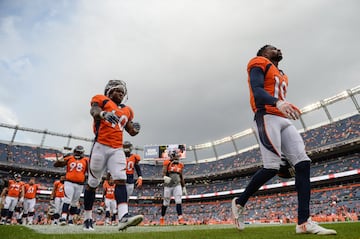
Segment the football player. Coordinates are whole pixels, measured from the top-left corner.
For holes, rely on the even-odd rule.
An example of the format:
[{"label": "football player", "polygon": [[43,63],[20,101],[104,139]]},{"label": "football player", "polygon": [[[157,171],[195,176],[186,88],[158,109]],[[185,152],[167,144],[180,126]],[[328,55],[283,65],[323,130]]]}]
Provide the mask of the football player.
[{"label": "football player", "polygon": [[54,182],[52,192],[50,198],[50,207],[55,209],[54,210],[53,215],[51,215],[53,218],[53,224],[57,225],[58,224],[64,201],[65,193],[64,189],[65,175],[61,176],[59,180],[57,180]]},{"label": "football player", "polygon": [[160,225],[165,225],[165,216],[167,208],[170,204],[171,196],[174,196],[178,218],[178,223],[183,225],[187,224],[186,223],[183,217],[182,210],[182,195],[187,195],[183,174],[184,164],[180,162],[181,153],[179,149],[175,149],[168,152],[169,159],[167,159],[163,162],[163,166],[162,171],[164,182],[164,187],[163,204],[161,210]]},{"label": "football player", "polygon": [[5,199],[4,206],[1,211],[1,219],[0,224],[2,225],[6,223],[7,224],[11,224],[11,220],[13,216],[14,210],[18,203],[23,203],[24,201],[24,195],[25,191],[24,187],[24,183],[21,179],[21,174],[17,173],[14,176],[14,180],[10,179],[8,182],[8,187],[4,188],[1,196],[2,196],[6,195]]},{"label": "football player", "polygon": [[131,216],[128,212],[128,208],[126,184],[126,158],[123,149],[123,132],[126,131],[129,135],[134,136],[138,134],[140,130],[140,123],[133,122],[134,114],[133,110],[122,102],[127,96],[127,90],[125,82],[120,80],[110,80],[105,87],[104,94],[94,96],[91,100],[91,107],[90,112],[94,121],[93,128],[95,136],[95,141],[92,150],[89,168],[89,175],[86,188],[84,194],[84,230],[94,230],[93,226],[92,211],[95,198],[95,191],[99,184],[106,169],[108,169],[115,183],[115,197],[117,204],[117,208],[119,220],[119,230],[123,230],[131,226],[135,226],[142,222],[144,215],[139,215]]},{"label": "football player", "polygon": [[27,224],[32,225],[35,212],[35,208],[37,191],[40,189],[46,189],[48,188],[35,183],[35,178],[31,177],[28,183],[27,182],[24,186],[25,193],[24,194],[23,210],[22,219],[22,223],[23,225]]},{"label": "football player", "polygon": [[248,82],[250,93],[250,105],[255,115],[254,120],[254,127],[257,133],[263,164],[263,168],[256,172],[240,197],[235,197],[232,201],[232,211],[236,226],[239,230],[243,230],[245,226],[244,221],[245,204],[252,195],[264,184],[278,173],[282,163],[282,153],[292,166],[294,164],[295,172],[295,185],[298,196],[298,224],[296,227],[296,233],[329,234],[336,234],[336,230],[325,229],[312,221],[310,215],[310,159],[306,154],[304,142],[296,128],[291,121],[299,119],[301,113],[298,108],[286,100],[286,96],[288,84],[288,78],[283,71],[278,68],[278,64],[283,58],[281,50],[271,45],[266,45],[259,49],[256,56],[250,60],[247,67],[248,77]]},{"label": "football player", "polygon": [[[109,174],[106,180],[104,180],[103,185],[103,194],[105,206],[105,225],[117,225],[116,219],[117,211],[117,206],[115,198],[115,184],[110,174]],[[111,215],[111,219],[110,221],[110,217]]]},{"label": "football player", "polygon": [[54,163],[54,167],[62,167],[66,166],[66,172],[64,186],[65,195],[63,204],[62,208],[61,217],[59,221],[61,226],[66,224],[73,225],[73,217],[78,211],[78,204],[81,194],[83,190],[87,171],[88,170],[89,158],[84,155],[85,151],[83,146],[79,145],[74,148],[73,153],[64,157],[63,160],[59,160]]},{"label": "football player", "polygon": [[[139,163],[141,159],[140,155],[132,153],[133,146],[131,142],[127,141],[125,141],[123,145],[124,150],[126,157],[126,172],[127,178],[126,182],[127,194],[127,201],[129,201],[129,197],[133,194],[134,188],[134,184],[136,184],[137,188],[141,188],[142,186],[142,176],[141,169]],[[134,179],[134,174],[135,170],[137,174],[137,178],[136,183]]]}]

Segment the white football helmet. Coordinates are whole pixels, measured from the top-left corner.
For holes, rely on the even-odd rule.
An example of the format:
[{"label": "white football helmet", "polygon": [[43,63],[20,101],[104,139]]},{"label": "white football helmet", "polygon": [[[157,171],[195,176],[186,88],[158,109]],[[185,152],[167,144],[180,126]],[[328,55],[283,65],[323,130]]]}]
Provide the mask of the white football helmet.
[{"label": "white football helmet", "polygon": [[57,212],[56,211],[55,207],[51,206],[48,211],[48,215],[52,216],[53,215]]},{"label": "white football helmet", "polygon": [[96,211],[99,215],[103,214],[105,211],[105,209],[103,207],[99,206]]}]

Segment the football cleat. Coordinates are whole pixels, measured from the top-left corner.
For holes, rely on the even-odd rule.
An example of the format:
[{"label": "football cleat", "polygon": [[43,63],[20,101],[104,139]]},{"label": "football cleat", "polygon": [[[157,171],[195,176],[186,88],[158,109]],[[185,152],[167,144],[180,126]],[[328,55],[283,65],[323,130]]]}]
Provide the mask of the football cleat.
[{"label": "football cleat", "polygon": [[232,214],[234,219],[234,223],[236,226],[238,230],[244,230],[245,228],[245,217],[244,213],[245,211],[244,207],[238,204],[236,204],[236,201],[237,197],[236,197],[234,198],[233,198],[231,207],[232,209]]},{"label": "football cleat", "polygon": [[125,214],[122,218],[123,219],[119,220],[119,224],[118,230],[121,231],[125,230],[127,228],[132,226],[136,226],[142,222],[144,218],[144,216],[143,215],[139,215],[131,216],[129,214]]},{"label": "football cleat", "polygon": [[90,231],[94,231],[93,224],[93,220],[91,219],[86,219],[84,222],[83,230]]},{"label": "football cleat", "polygon": [[59,224],[62,226],[66,225],[67,223],[66,224],[66,219],[64,218],[60,218],[59,220]]},{"label": "football cleat", "polygon": [[308,234],[327,235],[336,235],[337,233],[335,230],[331,229],[327,229],[320,226],[315,222],[311,220],[310,216],[307,221],[307,222],[304,223],[296,226],[296,233],[299,234]]}]

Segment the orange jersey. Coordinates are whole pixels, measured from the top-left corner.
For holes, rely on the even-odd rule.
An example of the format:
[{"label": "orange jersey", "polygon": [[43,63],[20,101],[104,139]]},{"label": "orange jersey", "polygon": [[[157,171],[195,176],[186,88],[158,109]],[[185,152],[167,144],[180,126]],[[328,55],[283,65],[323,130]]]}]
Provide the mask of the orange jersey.
[{"label": "orange jersey", "polygon": [[266,105],[256,105],[253,91],[250,82],[250,70],[255,67],[261,68],[265,75],[263,88],[269,95],[280,100],[285,100],[288,83],[288,77],[280,70],[268,59],[264,57],[258,56],[250,60],[247,67],[247,71],[249,76],[248,81],[250,93],[250,102],[252,110],[255,112],[264,108],[267,113],[285,117],[277,108],[276,105],[264,104]]},{"label": "orange jersey", "polygon": [[26,184],[24,185],[25,191],[24,198],[28,199],[32,199],[36,197],[37,190],[38,190],[40,185],[38,184],[29,185],[31,184]]},{"label": "orange jersey", "polygon": [[127,106],[120,107],[114,102],[109,98],[103,95],[95,95],[91,101],[91,105],[96,102],[100,108],[104,111],[109,112],[113,112],[120,118],[120,122],[118,124],[114,125],[107,121],[102,119],[101,121],[95,121],[93,127],[94,132],[96,136],[96,142],[109,146],[113,148],[118,148],[122,147],[123,143],[123,133],[125,125],[134,118],[134,114],[132,109]]},{"label": "orange jersey", "polygon": [[55,193],[55,197],[57,197],[61,198],[65,196],[64,189],[64,184],[59,180],[58,180],[54,182],[54,186],[53,184],[55,191],[54,189]]},{"label": "orange jersey", "polygon": [[163,162],[163,165],[167,167],[167,172],[170,173],[177,173],[182,174],[184,166],[184,164],[180,162],[176,163],[172,162],[172,161],[168,159]]},{"label": "orange jersey", "polygon": [[136,154],[132,154],[132,155],[129,156],[131,157],[127,157],[126,160],[126,174],[134,174],[135,168],[134,169],[135,164],[138,164],[139,163],[141,159],[140,155]]},{"label": "orange jersey", "polygon": [[111,199],[115,199],[115,185],[116,187],[115,183],[112,185],[111,186],[108,182],[108,180],[105,180],[103,184],[103,187],[105,198]]},{"label": "orange jersey", "polygon": [[23,190],[24,182],[20,181],[21,182],[17,182],[14,180],[9,180],[8,187],[8,191],[7,195],[13,197],[19,197],[22,190]]},{"label": "orange jersey", "polygon": [[65,176],[67,181],[68,181],[76,183],[84,183],[85,181],[85,173],[86,175],[89,159],[90,158],[84,157],[80,159],[76,159],[73,155],[69,156],[64,158],[64,159],[67,163],[66,175]]}]

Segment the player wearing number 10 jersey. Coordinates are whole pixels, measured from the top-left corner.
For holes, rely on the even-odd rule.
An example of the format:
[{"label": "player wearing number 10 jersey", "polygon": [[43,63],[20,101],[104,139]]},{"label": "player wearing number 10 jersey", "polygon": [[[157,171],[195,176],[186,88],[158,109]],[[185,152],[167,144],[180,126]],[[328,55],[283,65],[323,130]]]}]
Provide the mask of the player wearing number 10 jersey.
[{"label": "player wearing number 10 jersey", "polygon": [[266,45],[258,50],[257,55],[249,61],[247,69],[250,94],[250,104],[255,114],[254,121],[254,125],[259,141],[259,145],[263,163],[263,168],[257,171],[242,194],[232,200],[232,211],[236,227],[240,230],[243,230],[245,226],[244,220],[245,210],[245,205],[249,198],[264,184],[276,175],[279,171],[282,160],[282,155],[284,155],[290,164],[294,165],[295,171],[295,186],[298,198],[298,224],[296,227],[296,233],[329,234],[336,234],[336,230],[326,229],[312,222],[310,215],[310,158],[306,155],[305,146],[300,134],[290,120],[295,120],[299,119],[301,113],[299,109],[285,99],[288,82],[287,76],[278,68],[278,63],[283,59],[281,50],[271,45]]},{"label": "player wearing number 10 jersey", "polygon": [[79,145],[75,147],[72,155],[65,156],[63,161],[56,161],[54,164],[55,167],[62,167],[66,166],[66,172],[64,186],[65,195],[63,203],[62,211],[60,220],[60,225],[66,225],[68,220],[68,224],[73,224],[73,216],[77,213],[78,209],[77,207],[84,185],[85,181],[85,177],[88,169],[89,158],[84,156],[85,151],[83,147]]}]

